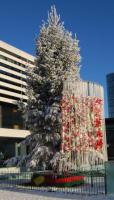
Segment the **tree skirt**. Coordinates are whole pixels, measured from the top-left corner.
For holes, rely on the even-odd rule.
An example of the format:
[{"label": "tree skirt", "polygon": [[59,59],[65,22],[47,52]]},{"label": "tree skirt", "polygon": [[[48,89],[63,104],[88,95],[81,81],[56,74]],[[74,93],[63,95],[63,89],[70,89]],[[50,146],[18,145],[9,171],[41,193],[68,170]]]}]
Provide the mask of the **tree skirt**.
[{"label": "tree skirt", "polygon": [[84,184],[84,176],[76,175],[67,175],[69,176],[61,175],[47,175],[39,174],[35,173],[32,178],[31,183],[32,181],[32,185],[37,186],[48,186],[63,187],[69,187],[78,186],[82,184]]}]

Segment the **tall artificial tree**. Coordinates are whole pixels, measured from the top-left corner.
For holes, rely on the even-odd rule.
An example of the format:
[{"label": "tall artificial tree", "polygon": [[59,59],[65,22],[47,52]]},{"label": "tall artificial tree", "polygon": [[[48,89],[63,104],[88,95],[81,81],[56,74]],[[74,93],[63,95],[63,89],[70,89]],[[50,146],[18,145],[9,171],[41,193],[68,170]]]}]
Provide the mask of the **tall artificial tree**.
[{"label": "tall artificial tree", "polygon": [[61,113],[61,101],[64,81],[68,78],[72,79],[80,80],[79,71],[80,56],[78,44],[78,40],[72,37],[72,34],[65,29],[63,23],[61,23],[60,18],[57,14],[55,7],[53,6],[48,16],[47,23],[43,23],[38,37],[36,41],[36,50],[35,67],[32,69],[28,68],[27,88],[26,93],[28,97],[27,103],[24,107],[23,111],[23,115],[26,123],[28,127],[31,132],[31,136],[27,137],[25,141],[26,145],[29,145],[29,153],[26,157],[26,165],[29,167],[45,169],[52,169],[57,168],[57,164],[56,160],[60,160],[62,158],[62,154],[60,150],[61,142],[61,120],[62,122]]}]

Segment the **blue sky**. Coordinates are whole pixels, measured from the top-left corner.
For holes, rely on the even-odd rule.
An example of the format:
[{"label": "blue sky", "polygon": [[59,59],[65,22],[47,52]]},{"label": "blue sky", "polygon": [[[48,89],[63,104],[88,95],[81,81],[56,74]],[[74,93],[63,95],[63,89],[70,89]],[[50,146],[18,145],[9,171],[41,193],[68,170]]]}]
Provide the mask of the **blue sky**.
[{"label": "blue sky", "polygon": [[48,11],[51,5],[55,4],[58,12],[61,16],[61,20],[64,21],[66,29],[73,32],[73,34],[76,33],[78,38],[80,42],[79,45],[81,49],[82,62],[81,63],[81,76],[83,79],[93,81],[101,84],[104,86],[105,96],[105,112],[107,117],[107,109],[106,86],[106,74],[114,71],[114,0],[9,0],[0,0],[0,39],[13,45],[31,54],[35,54],[35,39],[38,35],[42,20],[46,20]]}]

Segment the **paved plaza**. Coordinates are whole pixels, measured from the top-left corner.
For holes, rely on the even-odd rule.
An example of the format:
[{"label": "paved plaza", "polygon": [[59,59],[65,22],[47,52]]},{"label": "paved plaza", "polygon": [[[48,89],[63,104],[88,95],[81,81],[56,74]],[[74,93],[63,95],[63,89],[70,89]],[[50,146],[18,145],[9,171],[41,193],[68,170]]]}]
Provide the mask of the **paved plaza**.
[{"label": "paved plaza", "polygon": [[78,200],[114,200],[114,196],[107,196],[107,197],[103,195],[86,196],[84,194],[84,196],[73,194],[67,194],[52,192],[42,192],[32,191],[14,190],[0,190],[0,200],[64,200],[62,199],[69,200],[73,199]]}]

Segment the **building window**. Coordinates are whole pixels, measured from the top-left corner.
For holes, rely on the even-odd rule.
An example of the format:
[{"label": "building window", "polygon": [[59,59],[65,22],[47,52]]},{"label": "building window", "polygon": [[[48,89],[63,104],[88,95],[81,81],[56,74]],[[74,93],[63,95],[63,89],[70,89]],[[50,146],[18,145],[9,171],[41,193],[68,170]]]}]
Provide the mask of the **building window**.
[{"label": "building window", "polygon": [[21,154],[21,147],[19,145],[17,148],[17,153],[19,157]]},{"label": "building window", "polygon": [[30,152],[30,146],[28,144],[26,147],[26,154],[28,155]]}]

